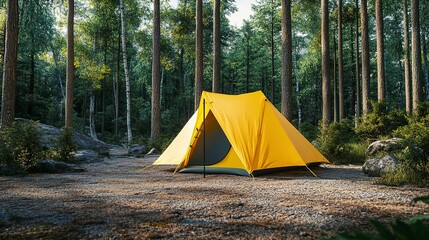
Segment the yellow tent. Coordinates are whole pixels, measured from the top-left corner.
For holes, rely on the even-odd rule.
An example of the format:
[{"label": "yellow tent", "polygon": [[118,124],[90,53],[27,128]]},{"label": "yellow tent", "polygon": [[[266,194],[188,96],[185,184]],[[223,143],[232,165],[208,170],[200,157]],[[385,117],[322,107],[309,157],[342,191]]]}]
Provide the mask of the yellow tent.
[{"label": "yellow tent", "polygon": [[312,163],[330,163],[327,159],[315,149],[312,145],[276,108],[261,91],[239,95],[231,95],[203,92],[201,98],[199,108],[164,152],[153,164],[158,165],[175,165],[180,172],[191,172],[226,173],[250,176],[268,171],[286,167],[299,166],[306,166]]}]

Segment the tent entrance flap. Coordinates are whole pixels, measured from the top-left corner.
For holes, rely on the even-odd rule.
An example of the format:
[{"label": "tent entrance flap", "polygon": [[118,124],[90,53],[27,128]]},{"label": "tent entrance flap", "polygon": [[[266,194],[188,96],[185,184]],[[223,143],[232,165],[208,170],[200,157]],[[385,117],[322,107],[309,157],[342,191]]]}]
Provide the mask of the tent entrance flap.
[{"label": "tent entrance flap", "polygon": [[[231,145],[225,134],[221,128],[218,122],[211,111],[210,111],[206,117],[205,121],[206,131],[205,143],[206,147],[205,151],[206,157],[205,163],[207,166],[215,164],[223,160],[227,155],[231,147]],[[203,158],[204,150],[203,152],[204,141],[202,137],[199,137],[196,142],[191,153],[188,164],[190,166],[202,166],[204,163]],[[202,128],[201,132],[205,130]]]}]

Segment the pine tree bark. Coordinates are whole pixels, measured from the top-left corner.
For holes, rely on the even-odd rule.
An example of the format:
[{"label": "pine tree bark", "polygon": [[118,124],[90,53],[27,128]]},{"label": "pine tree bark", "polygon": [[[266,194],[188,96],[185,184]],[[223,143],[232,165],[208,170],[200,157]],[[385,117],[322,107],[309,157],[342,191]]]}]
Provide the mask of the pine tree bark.
[{"label": "pine tree bark", "polygon": [[293,118],[292,113],[292,40],[291,17],[291,0],[282,0],[281,4],[282,4],[281,24],[282,30],[282,80],[281,84],[282,88],[281,95],[281,112],[290,122]]},{"label": "pine tree bark", "polygon": [[420,33],[419,10],[419,0],[411,0],[411,15],[412,37],[412,81],[413,111],[417,109],[418,105],[423,99],[422,89],[421,70],[421,50]]},{"label": "pine tree bark", "polygon": [[67,35],[67,63],[66,86],[66,92],[65,113],[65,127],[72,129],[73,127],[73,109],[74,87],[74,0],[68,0],[68,12]]},{"label": "pine tree bark", "polygon": [[19,22],[18,1],[14,0],[7,0],[7,17],[6,21],[5,44],[4,56],[3,79],[1,109],[1,127],[5,127],[10,125],[14,122],[15,114],[16,90],[17,68],[18,39],[19,29]]},{"label": "pine tree bark", "polygon": [[329,60],[330,62],[329,51],[329,0],[321,0],[322,20],[321,32],[322,54],[322,120],[324,124],[328,124],[332,122],[331,105],[330,80],[330,73],[329,71],[330,67]]},{"label": "pine tree bark", "polygon": [[411,79],[410,64],[409,55],[410,57],[409,48],[409,35],[408,14],[408,7],[407,0],[403,0],[403,28],[404,40],[403,44],[404,54],[404,73],[405,89],[406,111],[410,115],[412,111],[412,96]]},{"label": "pine tree bark", "polygon": [[275,85],[275,56],[274,47],[275,49],[274,42],[274,0],[271,0],[271,102],[275,103],[274,102],[275,88],[274,83]]},{"label": "pine tree bark", "polygon": [[336,63],[337,57],[337,40],[335,35],[335,31],[337,31],[337,29],[335,26],[333,37],[333,48],[334,52],[333,65],[332,79],[333,83],[333,122],[337,122],[338,120],[338,108],[337,104],[338,100],[337,91],[337,78],[336,74],[337,70],[337,61]]},{"label": "pine tree bark", "polygon": [[361,115],[360,106],[361,106],[360,95],[360,82],[359,55],[359,5],[358,0],[356,0],[355,3],[355,25],[356,30],[355,39],[356,50],[355,57],[355,70],[356,80],[355,95],[356,99],[355,106],[355,125],[356,127],[359,123],[359,119]]},{"label": "pine tree bark", "polygon": [[338,95],[339,103],[338,101],[339,109],[339,118],[340,122],[344,117],[345,119],[344,101],[344,97],[343,76],[343,36],[342,15],[342,4],[343,6],[342,0],[338,0]]},{"label": "pine tree bark", "polygon": [[250,77],[250,35],[251,37],[250,25],[247,21],[245,24],[247,25],[245,26],[246,32],[246,93],[250,92],[249,91]]},{"label": "pine tree bark", "polygon": [[195,68],[196,66],[195,75],[195,93],[194,110],[196,111],[198,108],[201,96],[203,89],[203,21],[202,16],[203,12],[202,7],[202,0],[196,0],[196,59]]},{"label": "pine tree bark", "polygon": [[367,0],[361,0],[361,6],[360,10],[361,16],[361,31],[362,53],[362,108],[363,114],[365,117],[369,110],[369,102],[370,80],[370,65],[369,46],[368,23]]},{"label": "pine tree bark", "polygon": [[115,136],[118,136],[118,130],[119,110],[119,88],[120,68],[120,63],[121,43],[121,35],[119,32],[118,36],[118,40],[116,66],[116,75],[114,85],[114,95],[115,101],[114,99],[115,107]]},{"label": "pine tree bark", "polygon": [[90,107],[89,116],[89,123],[90,135],[93,139],[97,139],[97,136],[95,128],[95,94],[93,90],[90,95],[90,104],[89,109]]},{"label": "pine tree bark", "polygon": [[220,9],[221,1],[219,0],[214,0],[213,23],[214,23],[213,30],[213,73],[212,92],[219,93],[221,92],[221,82],[220,78],[221,70],[221,48],[220,27]]},{"label": "pine tree bark", "polygon": [[151,129],[151,139],[156,139],[160,137],[160,123],[161,119],[160,108],[160,75],[160,0],[154,0],[153,28],[153,53],[152,62],[153,60],[152,67],[152,94]]},{"label": "pine tree bark", "polygon": [[376,0],[376,21],[377,55],[377,69],[378,97],[378,101],[380,102],[385,100],[385,77],[384,54],[384,30],[383,13],[383,9],[382,0]]},{"label": "pine tree bark", "polygon": [[422,32],[422,45],[423,51],[422,49],[423,57],[423,67],[424,77],[424,81],[426,88],[426,100],[429,100],[429,69],[427,57],[427,49],[426,34],[423,30]]},{"label": "pine tree bark", "polygon": [[[89,116],[89,127],[90,135],[93,139],[97,139],[97,136],[95,126],[95,87],[92,87],[90,94]],[[94,36],[93,49],[93,58],[95,62],[96,60],[96,39]]]},{"label": "pine tree bark", "polygon": [[132,134],[131,127],[131,107],[130,86],[129,74],[127,58],[126,37],[126,31],[125,20],[124,11],[123,0],[120,0],[120,5],[121,27],[121,31],[122,47],[122,51],[124,67],[125,78],[126,86],[126,104],[127,126],[127,137],[128,151],[132,150],[131,149]]}]

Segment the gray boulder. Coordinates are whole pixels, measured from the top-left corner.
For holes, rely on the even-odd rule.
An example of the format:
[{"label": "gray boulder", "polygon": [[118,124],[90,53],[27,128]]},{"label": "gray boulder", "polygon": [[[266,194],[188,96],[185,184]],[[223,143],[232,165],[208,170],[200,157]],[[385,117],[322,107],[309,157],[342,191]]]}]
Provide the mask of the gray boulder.
[{"label": "gray boulder", "polygon": [[15,169],[8,166],[4,166],[0,165],[0,176],[8,176],[17,174],[17,171]]},{"label": "gray boulder", "polygon": [[74,161],[81,163],[83,162],[88,163],[97,162],[102,161],[102,159],[97,152],[96,152],[92,150],[79,150],[75,152],[74,157]]},{"label": "gray boulder", "polygon": [[398,166],[398,161],[395,157],[388,155],[380,159],[378,158],[374,158],[367,160],[364,164],[362,168],[362,171],[366,174],[371,177],[378,177],[382,174],[395,170]]},{"label": "gray boulder", "polygon": [[401,142],[404,140],[400,138],[392,138],[392,139],[376,141],[370,144],[368,148],[366,149],[365,154],[369,156],[372,155],[382,152],[386,152],[388,153],[391,151],[401,148]]},{"label": "gray boulder", "polygon": [[158,155],[162,153],[158,150],[159,149],[153,148],[146,154],[149,155]]},{"label": "gray boulder", "polygon": [[137,144],[133,144],[132,146],[131,144],[131,154],[138,155],[144,155],[146,153],[146,149],[145,146]]},{"label": "gray boulder", "polygon": [[28,172],[33,173],[55,173],[76,172],[82,172],[86,170],[74,164],[67,163],[59,161],[49,160],[41,160],[36,163],[36,165],[28,169]]},{"label": "gray boulder", "polygon": [[[102,150],[106,151],[116,146],[111,145],[99,140],[94,139],[81,133],[74,131],[73,134],[73,138],[78,149],[88,149],[98,151]],[[40,144],[45,148],[50,149],[54,148],[55,142],[61,134],[62,130],[53,126],[40,123],[39,122],[38,127],[40,134]],[[29,120],[23,119],[15,119],[18,121],[27,121]]]}]

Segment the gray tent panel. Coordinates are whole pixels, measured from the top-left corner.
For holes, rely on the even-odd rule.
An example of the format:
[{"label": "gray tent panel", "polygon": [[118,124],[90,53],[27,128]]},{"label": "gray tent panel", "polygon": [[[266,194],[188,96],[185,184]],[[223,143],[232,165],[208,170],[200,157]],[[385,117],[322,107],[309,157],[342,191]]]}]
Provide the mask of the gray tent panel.
[{"label": "gray tent panel", "polygon": [[[218,122],[210,110],[207,116],[205,122],[206,127],[205,134],[205,144],[206,148],[205,157],[205,165],[207,166],[215,164],[219,162],[225,158],[231,148],[231,144],[222,130]],[[201,135],[198,139],[194,149],[191,154],[189,161],[189,166],[204,166],[204,150],[203,152],[204,139]],[[204,129],[202,129],[201,134],[204,134]]]}]

